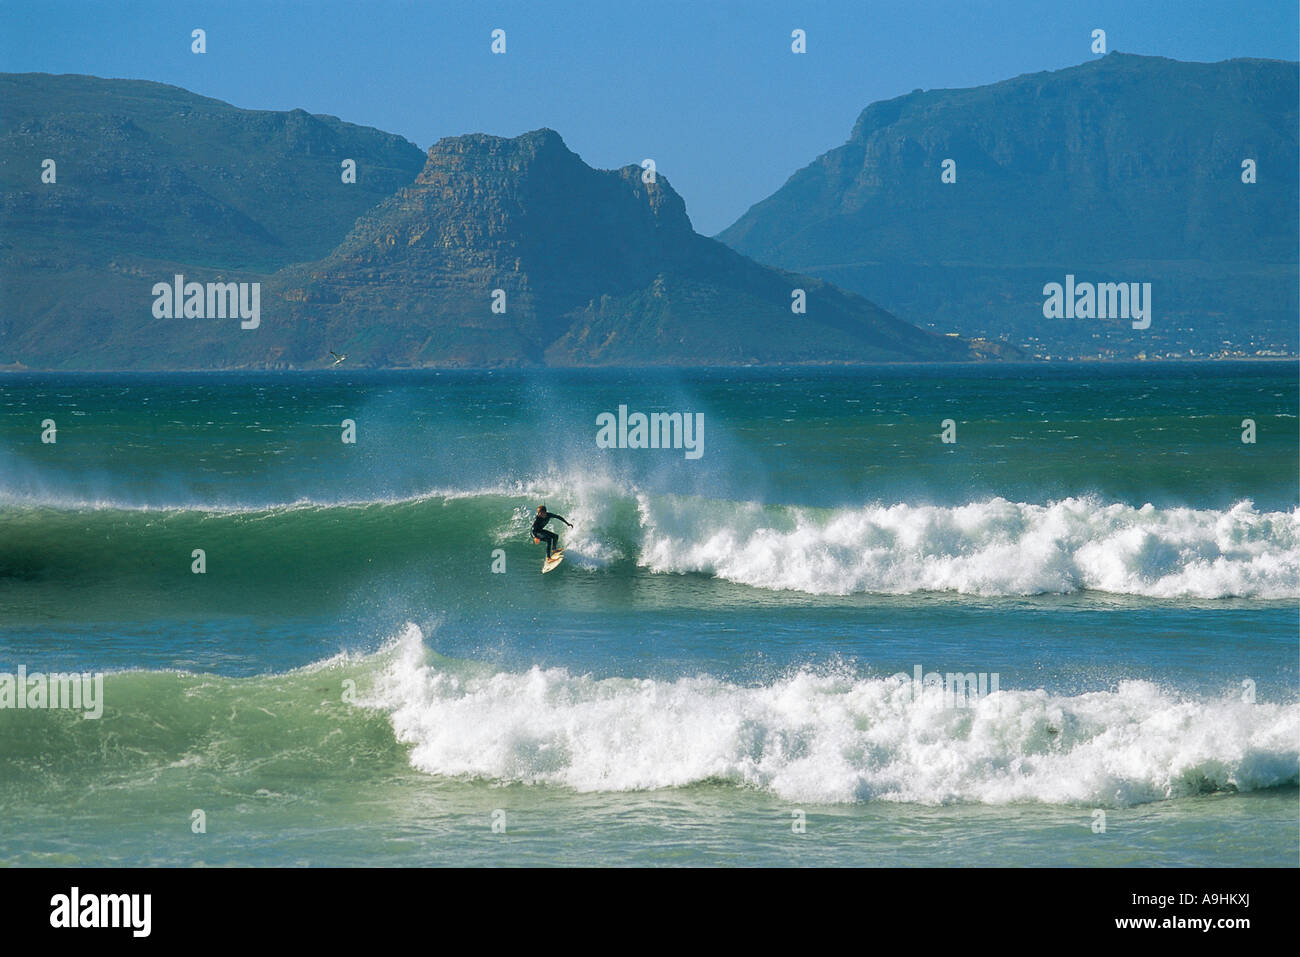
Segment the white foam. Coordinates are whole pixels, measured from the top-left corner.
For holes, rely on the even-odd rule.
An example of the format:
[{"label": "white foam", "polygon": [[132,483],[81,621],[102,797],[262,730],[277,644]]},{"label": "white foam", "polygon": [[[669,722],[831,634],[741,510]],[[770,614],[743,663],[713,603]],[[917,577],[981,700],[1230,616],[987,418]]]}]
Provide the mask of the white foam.
[{"label": "white foam", "polygon": [[1134,506],[1084,497],[1039,504],[992,499],[952,507],[902,503],[823,509],[794,507],[693,496],[655,494],[594,470],[580,475],[555,474],[502,485],[428,490],[408,497],[298,501],[257,505],[136,506],[127,503],[33,498],[0,489],[0,506],[152,510],[190,509],[207,514],[258,512],[273,515],[301,511],[504,498],[522,502],[486,532],[499,542],[514,542],[525,534],[537,502],[545,501],[576,524],[574,530],[560,528],[570,563],[597,569],[630,559],[654,573],[701,573],[759,588],[831,595],[946,591],[983,596],[1061,594],[1085,590],[1159,598],[1252,598],[1278,600],[1300,598],[1300,510],[1264,512],[1245,500],[1228,509]]},{"label": "white foam", "polygon": [[955,507],[897,504],[833,510],[794,509],[774,510],[750,504],[639,495],[642,526],[641,563],[654,572],[700,572],[757,587],[825,594],[949,591],[980,595],[1020,595],[1090,590],[1155,597],[1245,597],[1280,599],[1300,597],[1300,511],[1260,513],[1246,500],[1225,511],[1104,504],[1092,498],[1072,498],[1044,505],[1011,502],[1000,498]]},{"label": "white foam", "polygon": [[1300,704],[1249,703],[1233,698],[1189,701],[1143,681],[1124,681],[1115,690],[1061,697],[1042,691],[998,691],[965,708],[946,707],[934,696],[914,696],[912,686],[893,679],[801,671],[760,687],[747,687],[701,675],[668,681],[618,678],[600,680],[554,668],[505,673],[426,655],[419,629],[409,625],[366,702],[388,712],[398,739],[411,745],[410,764],[430,774],[563,786],[580,791],[621,791],[678,787],[712,780],[765,789],[793,802],[836,803],[882,800],[925,804],[1034,802],[1127,805],[1217,790],[1247,790],[1297,783],[1300,760]]}]

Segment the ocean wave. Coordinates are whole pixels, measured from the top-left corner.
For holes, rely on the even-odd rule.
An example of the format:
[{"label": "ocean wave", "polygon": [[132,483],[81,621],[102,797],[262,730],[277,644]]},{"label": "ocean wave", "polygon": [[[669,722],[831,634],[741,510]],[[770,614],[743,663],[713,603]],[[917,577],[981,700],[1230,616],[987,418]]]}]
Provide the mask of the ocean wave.
[{"label": "ocean wave", "polygon": [[114,565],[149,569],[162,542],[171,551],[198,540],[249,557],[249,568],[258,568],[256,556],[285,550],[326,578],[356,553],[360,543],[382,542],[387,567],[424,560],[433,545],[461,550],[528,544],[527,528],[536,502],[547,501],[577,526],[564,534],[571,568],[617,573],[637,568],[655,574],[701,574],[752,587],[817,595],[955,593],[989,597],[1096,592],[1163,599],[1246,598],[1280,600],[1300,598],[1300,510],[1266,512],[1243,500],[1226,509],[1138,506],[1083,497],[1038,504],[995,498],[954,507],[904,503],[818,508],[656,493],[600,476],[542,478],[492,487],[432,490],[411,497],[354,501],[302,501],[268,505],[144,508],[113,503],[0,499],[0,522],[21,532],[22,551],[7,555],[0,543],[0,569],[76,576],[79,568],[46,569],[47,562],[86,563],[98,573],[106,559],[101,553],[111,538]]},{"label": "ocean wave", "polygon": [[717,783],[765,789],[791,801],[829,804],[886,801],[926,804],[1026,802],[1123,806],[1218,791],[1243,791],[1297,784],[1300,761],[1300,704],[1245,703],[1237,697],[1193,701],[1143,681],[1123,681],[1114,689],[1064,697],[1041,690],[999,690],[959,708],[896,678],[800,671],[760,686],[742,686],[705,675],[662,680],[594,677],[535,667],[523,673],[461,669],[445,659],[428,660],[419,629],[409,625],[364,703],[387,714],[412,766],[430,774],[505,782],[562,786],[581,791],[629,791]]},{"label": "ocean wave", "polygon": [[997,499],[955,507],[897,504],[830,510],[765,508],[757,505],[712,503],[694,499],[639,495],[638,500],[643,533],[638,561],[654,572],[701,573],[756,587],[838,595],[864,592],[902,594],[924,591],[947,591],[984,596],[1067,593],[1085,590],[1153,597],[1290,599],[1300,595],[1300,511],[1261,513],[1245,500],[1226,510],[1138,507],[1076,497],[1040,506]]},{"label": "ocean wave", "polygon": [[288,672],[250,677],[135,670],[105,676],[102,717],[90,721],[76,711],[0,710],[0,800],[12,785],[30,802],[33,786],[58,796],[94,788],[211,787],[213,774],[246,793],[292,790],[306,780],[355,785],[406,772],[457,780],[567,788],[579,792],[624,792],[703,786],[753,788],[799,803],[1040,804],[1126,806],[1203,794],[1294,787],[1300,780],[1300,702],[1244,702],[1239,695],[1190,696],[1143,681],[1121,681],[1111,689],[1073,695],[1006,687],[955,706],[939,692],[917,692],[910,682],[856,668],[797,669],[752,685],[703,674],[668,679],[596,677],[559,668],[501,669],[484,662],[447,658],[428,648],[419,627],[411,623],[375,653],[344,653]]}]

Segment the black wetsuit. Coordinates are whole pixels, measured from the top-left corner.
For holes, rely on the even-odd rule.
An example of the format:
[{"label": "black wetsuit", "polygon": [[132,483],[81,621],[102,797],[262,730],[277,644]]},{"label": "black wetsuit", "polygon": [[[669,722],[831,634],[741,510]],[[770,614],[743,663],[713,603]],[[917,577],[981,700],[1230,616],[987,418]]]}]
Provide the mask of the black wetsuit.
[{"label": "black wetsuit", "polygon": [[539,539],[545,543],[547,552],[547,558],[551,557],[553,548],[558,541],[559,536],[545,529],[545,525],[552,519],[556,519],[569,525],[566,519],[556,513],[546,513],[537,515],[532,527],[532,537]]}]

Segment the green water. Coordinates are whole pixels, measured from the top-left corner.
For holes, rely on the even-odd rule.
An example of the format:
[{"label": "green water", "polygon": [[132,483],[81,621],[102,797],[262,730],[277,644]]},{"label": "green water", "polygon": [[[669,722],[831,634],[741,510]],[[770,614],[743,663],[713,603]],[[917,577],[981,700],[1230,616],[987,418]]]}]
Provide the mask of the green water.
[{"label": "green water", "polygon": [[[813,371],[4,376],[0,382],[0,670],[104,672],[104,717],[0,707],[0,862],[27,864],[396,864],[1295,865],[1297,855],[1297,613],[1300,573],[1296,367],[1292,363],[1204,365],[930,367]],[[596,416],[617,409],[703,413],[704,450],[597,448]],[[916,668],[999,675],[1001,693],[961,710],[933,706],[889,678]],[[539,500],[572,520],[564,566],[544,579],[526,525]],[[57,422],[57,443],[39,441],[45,418]],[[341,442],[343,419],[356,422],[357,443]],[[1257,442],[1242,443],[1242,419],[1254,419]],[[944,418],[954,420],[957,443],[941,442]]]}]

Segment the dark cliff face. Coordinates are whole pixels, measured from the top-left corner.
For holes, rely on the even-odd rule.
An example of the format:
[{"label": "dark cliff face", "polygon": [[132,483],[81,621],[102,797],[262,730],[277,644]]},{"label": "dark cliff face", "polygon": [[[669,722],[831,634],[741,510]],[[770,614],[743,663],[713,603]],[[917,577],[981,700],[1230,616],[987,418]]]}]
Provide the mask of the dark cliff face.
[{"label": "dark cliff face", "polygon": [[[272,285],[286,302],[289,319],[321,330],[320,339],[355,344],[362,362],[378,364],[697,364],[759,362],[836,362],[970,358],[966,345],[917,331],[867,302],[822,283],[764,268],[693,232],[683,201],[661,174],[648,183],[640,166],[594,171],[573,154],[553,130],[539,130],[511,139],[476,134],[440,140],[415,182],[362,218],[344,242],[325,260],[288,269]],[[794,315],[789,307],[794,288],[805,288],[810,299],[808,315]],[[504,294],[504,312],[492,309],[496,289]]]},{"label": "dark cliff face", "polygon": [[[1091,270],[1091,279],[1153,281],[1166,319],[1152,328],[1156,337],[1196,328],[1212,341],[1270,325],[1294,327],[1297,238],[1297,65],[1278,61],[1240,60],[1205,65],[1115,53],[1079,67],[1024,76],[982,88],[917,92],[865,108],[846,143],[818,158],[718,237],[743,253],[784,268],[801,269],[864,292],[911,321],[934,322],[974,335],[1010,331],[1056,337],[1059,348],[1096,333],[1096,325],[1043,327],[1039,291],[1044,282]],[[1252,186],[1240,182],[1243,158],[1256,159],[1260,179]],[[1146,351],[1153,340],[1124,334],[1115,343]],[[1227,310],[1235,327],[1218,336],[1213,314]],[[956,160],[956,184],[939,181],[944,159]]]},{"label": "dark cliff face", "polygon": [[[478,134],[442,140],[430,149],[426,165],[414,182],[361,219],[346,240],[323,261],[290,271],[285,279],[288,298],[332,303],[340,315],[358,308],[379,322],[386,308],[427,323],[444,338],[423,350],[426,356],[471,365],[479,348],[492,351],[486,361],[540,361],[543,348],[567,328],[566,314],[602,295],[623,294],[649,284],[668,259],[690,256],[686,245],[695,239],[681,199],[660,177],[652,184],[642,183],[639,168],[611,171],[590,170],[551,130],[539,130],[510,140]],[[493,290],[504,291],[504,312],[493,312]],[[504,336],[499,340],[485,339],[480,333]]]}]

